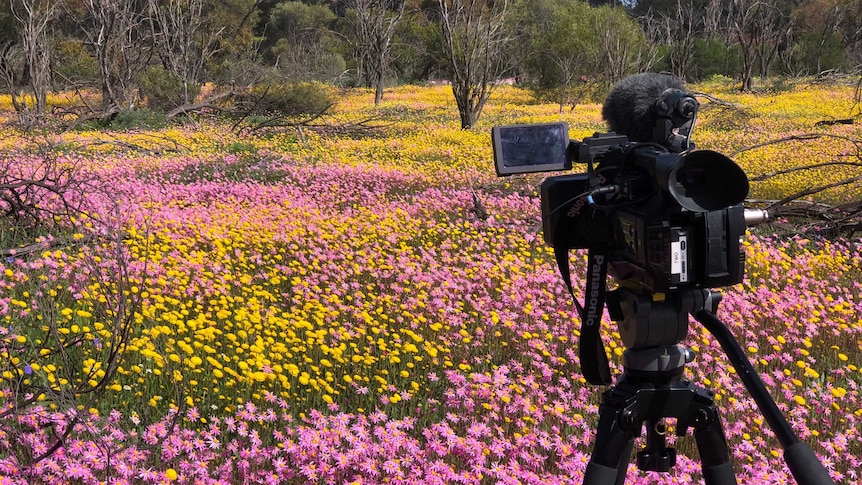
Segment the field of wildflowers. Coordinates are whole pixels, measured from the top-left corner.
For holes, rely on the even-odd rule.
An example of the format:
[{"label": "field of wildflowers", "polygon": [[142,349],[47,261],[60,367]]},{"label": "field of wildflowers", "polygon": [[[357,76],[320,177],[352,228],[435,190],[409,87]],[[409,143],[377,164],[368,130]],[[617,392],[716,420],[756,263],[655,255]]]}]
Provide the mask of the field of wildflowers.
[{"label": "field of wildflowers", "polygon": [[[537,187],[541,175],[497,179],[493,172],[489,131],[493,124],[566,120],[577,139],[604,129],[598,104],[584,104],[560,113],[555,105],[535,105],[524,91],[502,87],[489,104],[479,130],[462,132],[447,87],[399,87],[374,109],[373,93],[357,89],[344,95],[333,122],[375,119],[375,131],[237,134],[226,125],[204,123],[150,132],[76,132],[51,139],[57,157],[90,175],[99,188],[88,195],[89,213],[61,235],[41,236],[46,250],[0,261],[0,478],[2,484],[465,483],[580,483],[589,456],[601,390],[582,381],[577,355],[579,320],[541,236]],[[797,433],[812,445],[839,483],[861,483],[862,449],[862,258],[859,241],[771,237],[768,225],[746,239],[747,280],[726,292],[718,315],[727,321]],[[704,106],[697,135],[698,145],[727,153],[790,134],[811,132],[815,122],[845,115],[852,104],[851,88],[813,86],[776,94],[738,95],[718,83],[702,90],[739,104],[743,109]],[[687,369],[689,378],[716,391],[740,484],[792,483],[778,444],[714,339],[695,322],[686,341],[699,356]],[[735,158],[750,176],[798,165],[850,156],[855,147],[837,137],[862,139],[860,124],[825,127],[835,137],[744,151]],[[752,185],[752,198],[771,200],[824,180],[848,178],[853,166],[776,177]],[[670,475],[629,469],[629,483],[689,483],[701,479],[693,438],[678,440],[679,462]],[[5,126],[0,151],[17,166],[39,165],[43,140]],[[63,390],[83,384],[104,388],[103,398],[67,410]],[[618,373],[622,347],[614,325],[605,317],[602,336]],[[815,200],[832,203],[862,196],[859,184],[815,194]],[[125,301],[137,303],[127,327],[111,326]],[[104,243],[108,225],[123,236],[120,249]],[[102,368],[106,354],[124,351],[117,368]],[[575,287],[583,271],[584,255],[573,255]],[[51,390],[36,396],[16,393],[24,385]],[[116,286],[116,276],[125,275],[128,285]],[[129,331],[123,346],[117,328]],[[478,217],[477,200],[488,217]]]}]

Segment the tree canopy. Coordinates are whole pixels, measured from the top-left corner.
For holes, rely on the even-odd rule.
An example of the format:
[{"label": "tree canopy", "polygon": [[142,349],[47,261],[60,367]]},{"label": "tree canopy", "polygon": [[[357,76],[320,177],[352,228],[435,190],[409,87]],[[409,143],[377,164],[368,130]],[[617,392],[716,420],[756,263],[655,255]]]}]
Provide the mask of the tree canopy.
[{"label": "tree canopy", "polygon": [[[108,113],[143,105],[170,111],[195,103],[204,84],[211,83],[218,93],[263,84],[317,81],[344,86],[376,87],[375,103],[381,101],[385,84],[446,79],[465,97],[463,119],[470,126],[480,113],[486,85],[508,78],[533,88],[538,96],[572,104],[632,73],[649,70],[670,72],[690,82],[718,75],[738,79],[741,90],[751,89],[754,78],[858,71],[862,65],[862,5],[856,0],[643,0],[636,2],[565,0],[216,0],[14,0],[0,7],[0,74],[20,113],[46,112],[46,91],[91,89],[102,94],[101,108]],[[469,85],[458,87],[457,79],[470,79]]]}]

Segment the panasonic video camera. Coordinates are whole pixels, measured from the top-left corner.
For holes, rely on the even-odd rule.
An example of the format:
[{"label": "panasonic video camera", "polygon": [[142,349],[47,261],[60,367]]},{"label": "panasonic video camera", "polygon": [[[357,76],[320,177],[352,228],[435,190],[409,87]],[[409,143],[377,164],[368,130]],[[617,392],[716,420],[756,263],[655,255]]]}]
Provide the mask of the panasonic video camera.
[{"label": "panasonic video camera", "polygon": [[548,177],[541,185],[541,209],[545,242],[559,251],[573,249],[601,249],[606,253],[609,273],[617,280],[649,292],[659,293],[688,288],[729,286],[741,282],[744,274],[744,257],[739,240],[751,218],[765,218],[765,213],[748,214],[741,204],[749,190],[748,180],[742,169],[726,156],[710,150],[695,150],[690,138],[698,108],[697,99],[677,87],[667,87],[663,81],[648,83],[636,77],[631,85],[617,85],[605,102],[603,114],[613,132],[599,133],[580,142],[570,141],[567,123],[497,126],[492,131],[495,164],[498,176],[571,169],[573,161],[587,166],[584,173]]}]

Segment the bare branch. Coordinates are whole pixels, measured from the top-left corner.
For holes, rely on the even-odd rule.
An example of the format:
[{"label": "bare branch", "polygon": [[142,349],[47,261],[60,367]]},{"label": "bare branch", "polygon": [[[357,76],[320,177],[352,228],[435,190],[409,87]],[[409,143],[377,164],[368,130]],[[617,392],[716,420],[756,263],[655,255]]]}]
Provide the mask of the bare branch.
[{"label": "bare branch", "polygon": [[707,93],[696,91],[691,93],[696,97],[707,99],[712,103],[721,106],[729,108],[739,109],[743,109],[743,106],[737,103],[730,102],[716,97]]},{"label": "bare branch", "polygon": [[[787,230],[798,232],[818,231],[822,234],[851,236],[862,228],[862,200],[852,200],[836,206],[828,203],[806,200],[807,197],[830,190],[854,185],[862,181],[862,141],[847,136],[824,133],[804,133],[771,140],[740,149],[732,153],[731,157],[741,153],[772,145],[790,142],[807,142],[824,138],[839,140],[851,144],[855,149],[855,153],[844,154],[852,160],[834,160],[786,168],[750,177],[750,181],[759,182],[784,175],[829,167],[843,167],[851,169],[851,174],[841,179],[815,185],[795,192],[777,200],[752,200],[746,201],[766,208],[774,218],[793,220],[795,225]],[[857,175],[852,175],[852,169],[860,169]]]},{"label": "bare branch", "polygon": [[752,177],[749,178],[749,181],[761,181],[781,175],[818,168],[830,166],[853,166],[862,168],[862,163],[849,162],[835,161],[830,162],[826,162],[784,169]]},{"label": "bare branch", "polygon": [[167,118],[173,118],[182,114],[188,114],[205,110],[212,109],[220,111],[227,111],[227,109],[217,104],[221,101],[228,99],[237,93],[233,90],[229,90],[218,93],[200,101],[183,105],[171,110],[167,114]]},{"label": "bare branch", "polygon": [[862,149],[862,140],[857,140],[846,136],[823,133],[805,133],[807,134],[792,135],[760,143],[739,149],[727,155],[731,158],[741,153],[772,145],[793,141],[808,141],[821,138],[833,138],[846,141],[852,143],[857,147],[857,151]]}]

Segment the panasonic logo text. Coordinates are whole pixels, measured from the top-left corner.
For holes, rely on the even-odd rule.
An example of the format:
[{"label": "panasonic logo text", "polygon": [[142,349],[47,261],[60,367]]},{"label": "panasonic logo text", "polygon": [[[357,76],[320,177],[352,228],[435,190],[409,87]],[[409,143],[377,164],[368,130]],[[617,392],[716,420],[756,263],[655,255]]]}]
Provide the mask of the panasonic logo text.
[{"label": "panasonic logo text", "polygon": [[588,288],[590,293],[586,295],[587,311],[585,322],[585,326],[593,326],[598,324],[601,317],[601,311],[599,298],[602,290],[602,268],[605,262],[605,255],[597,255],[593,257],[591,271],[592,273]]}]

